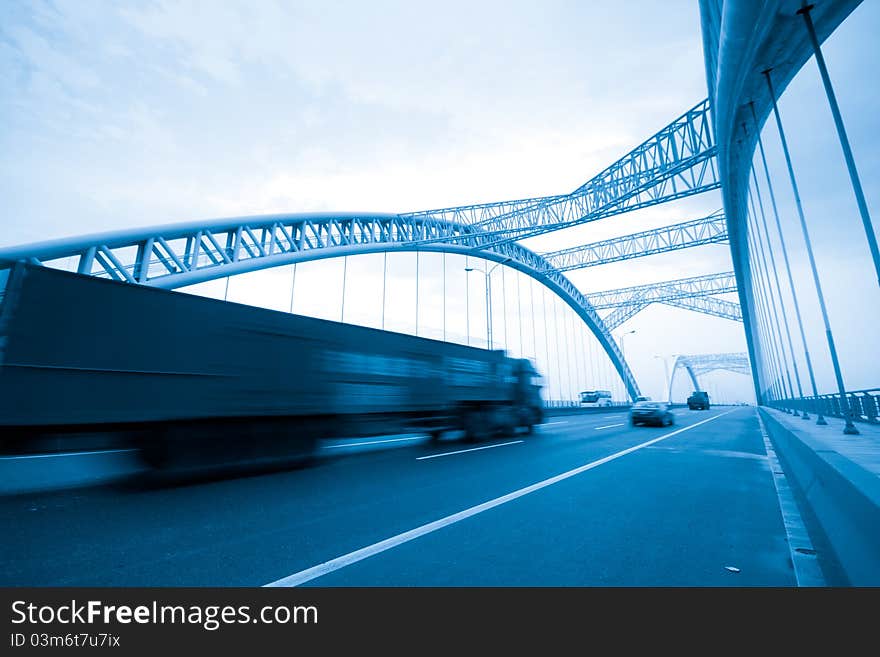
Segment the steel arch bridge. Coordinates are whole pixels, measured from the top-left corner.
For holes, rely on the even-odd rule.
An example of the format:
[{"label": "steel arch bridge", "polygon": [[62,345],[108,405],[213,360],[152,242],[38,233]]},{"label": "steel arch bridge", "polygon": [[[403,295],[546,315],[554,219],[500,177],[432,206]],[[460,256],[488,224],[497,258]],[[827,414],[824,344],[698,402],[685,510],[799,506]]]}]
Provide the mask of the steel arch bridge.
[{"label": "steel arch bridge", "polygon": [[750,376],[752,372],[747,353],[719,353],[717,354],[678,355],[673,366],[669,384],[667,399],[671,402],[673,386],[676,373],[683,368],[688,374],[695,389],[700,391],[699,376],[717,370],[725,370]]},{"label": "steel arch bridge", "polygon": [[610,359],[633,399],[640,394],[636,380],[604,322],[584,295],[562,274],[549,265],[544,257],[512,241],[499,242],[488,240],[485,246],[466,246],[461,243],[479,243],[480,229],[458,223],[394,214],[346,213],[309,213],[237,218],[110,233],[0,250],[0,264],[24,260],[39,265],[64,266],[64,259],[80,273],[135,284],[172,289],[225,277],[299,262],[378,252],[403,251],[426,251],[464,254],[505,264],[535,279],[560,297],[571,307],[594,334]]},{"label": "steel arch bridge", "polygon": [[[0,265],[23,260],[37,264],[63,267],[83,274],[107,277],[132,284],[176,288],[223,277],[308,260],[384,251],[435,251],[466,254],[504,263],[532,277],[565,300],[596,336],[634,400],[639,394],[638,386],[606,324],[586,297],[544,257],[518,244],[519,240],[720,188],[709,101],[703,100],[572,192],[561,195],[398,214],[299,214],[236,218],[127,231],[0,249]],[[683,247],[672,239],[654,252]],[[688,244],[701,241],[690,235]]]}]

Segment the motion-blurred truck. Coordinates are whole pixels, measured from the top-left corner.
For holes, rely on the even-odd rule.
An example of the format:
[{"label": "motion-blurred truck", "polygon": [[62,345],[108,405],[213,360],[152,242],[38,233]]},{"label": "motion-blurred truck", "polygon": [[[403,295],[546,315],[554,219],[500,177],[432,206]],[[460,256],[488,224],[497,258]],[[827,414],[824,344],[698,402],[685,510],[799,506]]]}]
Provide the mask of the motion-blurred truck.
[{"label": "motion-blurred truck", "polygon": [[687,405],[690,410],[708,410],[710,407],[709,396],[706,391],[695,391],[687,398]]},{"label": "motion-blurred truck", "polygon": [[510,358],[503,351],[482,349],[220,301],[182,293],[87,276],[19,262],[10,269],[0,270],[0,453],[30,453],[113,445],[135,447],[152,468],[186,472],[243,464],[256,465],[305,460],[314,453],[318,439],[418,432],[438,438],[446,432],[461,431],[472,441],[533,427],[543,421],[539,377],[529,360]]}]

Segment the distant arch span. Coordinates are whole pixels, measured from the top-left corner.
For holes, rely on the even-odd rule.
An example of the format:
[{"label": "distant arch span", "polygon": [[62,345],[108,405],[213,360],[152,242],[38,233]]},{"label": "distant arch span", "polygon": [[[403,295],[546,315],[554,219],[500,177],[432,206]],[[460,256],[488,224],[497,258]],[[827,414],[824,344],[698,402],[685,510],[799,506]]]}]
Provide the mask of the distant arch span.
[{"label": "distant arch span", "polygon": [[670,379],[667,399],[672,402],[672,392],[676,373],[683,368],[688,374],[695,390],[701,390],[698,376],[718,370],[730,371],[747,375],[751,375],[751,369],[747,353],[720,353],[716,354],[680,355],[676,358]]}]

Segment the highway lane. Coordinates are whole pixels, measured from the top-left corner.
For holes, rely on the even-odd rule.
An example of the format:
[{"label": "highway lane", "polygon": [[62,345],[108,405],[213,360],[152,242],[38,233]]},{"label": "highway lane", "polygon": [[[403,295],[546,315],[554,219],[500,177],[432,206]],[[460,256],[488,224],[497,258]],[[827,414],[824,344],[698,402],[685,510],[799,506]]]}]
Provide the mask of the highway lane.
[{"label": "highway lane", "polygon": [[[261,585],[276,581],[650,441],[725,413],[729,408],[705,412],[676,411],[678,424],[670,428],[629,427],[623,414],[579,415],[553,418],[533,436],[514,436],[477,446],[449,440],[437,445],[415,440],[389,443],[391,449],[345,454],[346,449],[326,450],[333,455],[308,469],[152,490],[115,487],[0,498],[0,510],[7,526],[0,583],[7,585]],[[794,581],[780,511],[754,409],[742,408],[664,439],[306,582],[310,585],[793,585]]]}]

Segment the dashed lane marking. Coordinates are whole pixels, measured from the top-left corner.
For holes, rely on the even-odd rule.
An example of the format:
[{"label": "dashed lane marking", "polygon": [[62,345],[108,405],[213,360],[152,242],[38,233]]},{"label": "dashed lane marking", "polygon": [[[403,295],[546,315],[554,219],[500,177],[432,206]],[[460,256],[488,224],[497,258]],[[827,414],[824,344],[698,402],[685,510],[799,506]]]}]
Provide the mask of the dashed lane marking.
[{"label": "dashed lane marking", "polygon": [[518,440],[485,446],[453,451],[417,457],[416,460],[424,460],[471,452],[490,449],[510,445],[522,443],[525,442],[522,440]]}]

